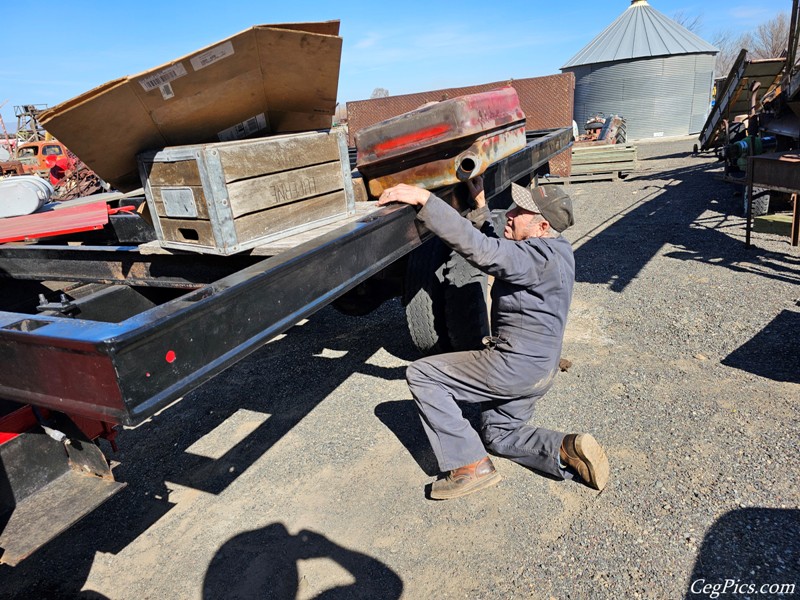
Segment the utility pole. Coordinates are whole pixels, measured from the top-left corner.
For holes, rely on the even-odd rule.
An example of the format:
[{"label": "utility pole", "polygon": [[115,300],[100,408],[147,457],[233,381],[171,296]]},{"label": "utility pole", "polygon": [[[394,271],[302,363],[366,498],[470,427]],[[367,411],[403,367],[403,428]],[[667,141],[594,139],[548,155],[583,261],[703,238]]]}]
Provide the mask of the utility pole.
[{"label": "utility pole", "polygon": [[23,105],[14,107],[17,118],[17,129],[16,133],[17,145],[29,142],[37,141],[41,141],[45,139],[45,133],[38,121],[38,115],[48,106],[44,105]]}]

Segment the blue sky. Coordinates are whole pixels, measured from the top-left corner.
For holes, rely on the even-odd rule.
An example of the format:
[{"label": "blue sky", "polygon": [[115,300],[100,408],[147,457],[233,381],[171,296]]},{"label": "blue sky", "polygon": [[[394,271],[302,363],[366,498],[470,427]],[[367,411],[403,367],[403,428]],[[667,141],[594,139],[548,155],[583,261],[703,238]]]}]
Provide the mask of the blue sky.
[{"label": "blue sky", "polygon": [[[257,24],[340,19],[343,44],[338,100],[342,101],[366,99],[377,86],[388,89],[391,95],[560,73],[559,68],[629,6],[629,0],[481,1],[446,2],[407,0],[401,3],[367,2],[294,2],[178,0],[123,2],[98,2],[76,0],[34,19],[36,27],[32,30],[30,20],[8,7],[1,11],[5,25],[15,24],[16,35],[6,35],[0,57],[0,103],[7,101],[0,111],[9,131],[16,129],[15,104],[45,104],[51,107],[112,79],[145,71]],[[719,30],[743,31],[791,9],[791,0],[694,0],[650,0],[652,7],[670,17],[680,11],[689,16],[701,15],[703,26],[697,33],[710,42]]]}]

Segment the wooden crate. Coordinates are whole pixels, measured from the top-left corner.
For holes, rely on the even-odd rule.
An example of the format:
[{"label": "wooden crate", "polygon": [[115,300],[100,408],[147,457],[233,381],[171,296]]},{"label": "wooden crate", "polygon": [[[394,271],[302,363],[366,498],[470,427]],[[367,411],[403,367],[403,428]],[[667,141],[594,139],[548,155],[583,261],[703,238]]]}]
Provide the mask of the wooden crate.
[{"label": "wooden crate", "polygon": [[636,164],[636,147],[628,144],[609,144],[580,146],[576,144],[572,150],[572,161],[571,176],[578,176],[594,174],[602,174],[634,171]]},{"label": "wooden crate", "polygon": [[344,218],[354,212],[354,196],[344,132],[336,129],[329,131],[304,133],[247,140],[174,147],[142,154],[138,158],[140,174],[159,242],[162,247],[225,255],[238,252]]},{"label": "wooden crate", "polygon": [[779,213],[764,215],[753,217],[753,231],[763,233],[791,236],[793,219],[792,213]]}]

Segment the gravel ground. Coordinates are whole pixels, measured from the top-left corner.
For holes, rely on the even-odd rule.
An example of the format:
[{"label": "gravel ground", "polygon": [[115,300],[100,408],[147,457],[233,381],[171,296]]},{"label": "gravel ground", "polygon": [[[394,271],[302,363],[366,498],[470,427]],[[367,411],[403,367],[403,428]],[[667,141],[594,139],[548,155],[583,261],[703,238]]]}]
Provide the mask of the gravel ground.
[{"label": "gravel ground", "polygon": [[[574,363],[539,404],[536,422],[553,429],[593,432],[611,456],[612,479],[602,494],[575,483],[550,481],[502,458],[495,461],[504,478],[499,486],[458,500],[432,503],[422,493],[436,469],[403,379],[405,366],[415,358],[397,301],[364,318],[350,318],[327,308],[138,428],[121,432],[115,475],[130,486],[15,569],[0,568],[0,596],[24,598],[543,598],[715,598],[800,598],[800,351],[800,253],[782,236],[755,234],[753,248],[745,249],[740,196],[712,177],[719,167],[710,156],[691,156],[692,139],[639,144],[639,170],[624,181],[570,185],[578,224],[567,232],[576,249],[577,281],[563,355]],[[793,594],[779,595],[779,584],[794,584]]]}]

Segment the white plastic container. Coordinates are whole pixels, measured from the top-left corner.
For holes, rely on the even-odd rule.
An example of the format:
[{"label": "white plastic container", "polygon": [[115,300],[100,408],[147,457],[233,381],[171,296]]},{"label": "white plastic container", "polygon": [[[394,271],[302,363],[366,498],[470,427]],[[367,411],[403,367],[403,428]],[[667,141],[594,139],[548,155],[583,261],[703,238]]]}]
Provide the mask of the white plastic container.
[{"label": "white plastic container", "polygon": [[0,180],[0,218],[28,215],[33,213],[42,208],[49,200],[54,191],[53,186],[47,181],[37,176],[24,175],[14,176]]}]

